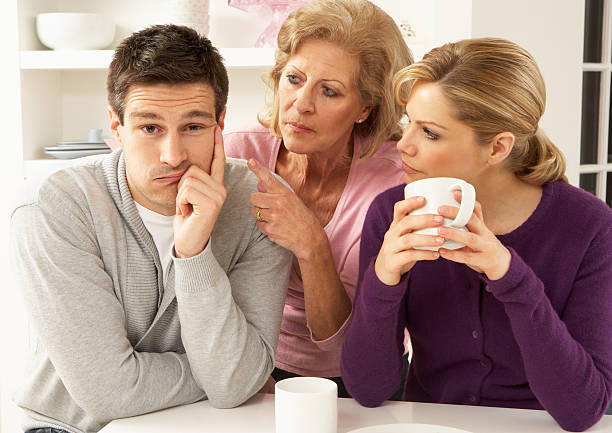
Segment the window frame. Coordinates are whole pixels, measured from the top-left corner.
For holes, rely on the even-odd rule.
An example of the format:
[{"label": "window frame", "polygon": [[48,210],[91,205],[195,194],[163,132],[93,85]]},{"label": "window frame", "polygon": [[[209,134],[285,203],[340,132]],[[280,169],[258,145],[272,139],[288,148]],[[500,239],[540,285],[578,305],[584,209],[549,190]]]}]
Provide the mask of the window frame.
[{"label": "window frame", "polygon": [[[601,45],[602,50],[600,62],[595,63],[582,61],[582,72],[600,72],[599,106],[597,140],[597,162],[593,164],[579,164],[579,174],[596,174],[596,196],[606,202],[607,177],[612,175],[612,161],[608,161],[610,117],[612,64],[612,6],[610,0],[603,0],[603,11]],[[587,3],[585,0],[585,41],[586,39],[586,27],[588,23],[586,17]]]}]

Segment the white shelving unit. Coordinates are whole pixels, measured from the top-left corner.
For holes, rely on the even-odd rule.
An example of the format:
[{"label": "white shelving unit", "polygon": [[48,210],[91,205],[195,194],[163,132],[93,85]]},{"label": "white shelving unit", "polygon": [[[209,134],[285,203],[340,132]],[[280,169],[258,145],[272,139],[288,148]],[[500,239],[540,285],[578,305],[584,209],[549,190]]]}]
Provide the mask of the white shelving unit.
[{"label": "white shelving unit", "polygon": [[[113,55],[113,48],[125,37],[135,31],[153,24],[168,22],[170,2],[162,0],[110,0],[103,2],[88,0],[18,0],[17,7],[19,30],[22,136],[21,145],[25,178],[65,167],[70,162],[54,159],[44,154],[44,146],[52,146],[58,141],[83,140],[89,128],[101,128],[105,138],[109,138],[106,92],[106,74]],[[261,77],[274,62],[274,48],[252,48],[253,42],[266,23],[253,23],[252,16],[228,6],[225,0],[211,0],[211,32],[209,36],[224,58],[230,79],[227,126],[255,121],[257,113],[264,104],[265,90]],[[57,11],[105,13],[116,23],[115,39],[109,48],[104,50],[47,50],[36,37],[35,18],[38,13]]]},{"label": "white shelving unit", "polygon": [[[84,119],[81,123],[102,129],[106,129],[105,88],[106,72],[113,55],[113,50],[60,51],[44,50],[28,50],[20,53],[24,102],[23,118],[24,122],[24,177],[32,177],[41,172],[46,173],[70,165],[65,161],[51,159],[42,153],[43,146],[50,146],[56,141],[77,139],[86,135],[88,127],[75,125],[70,121],[76,117]],[[274,63],[274,48],[221,48],[220,51],[225,60],[233,88],[249,87],[256,81],[255,91],[261,83],[256,78]],[[258,98],[257,104],[261,103],[263,96],[249,89],[236,98],[236,92],[231,93],[229,105],[241,104],[248,105],[248,100]],[[255,105],[252,112],[243,112],[240,121],[248,121],[250,117],[255,118],[256,108],[260,105]],[[74,112],[88,105],[94,108],[83,113]],[[32,128],[28,128],[28,123],[32,123]]]},{"label": "white shelving unit", "polygon": [[[32,50],[28,51],[22,51],[20,57],[22,70],[106,70],[112,60],[113,50],[86,50],[64,51],[42,50]],[[272,65],[274,60],[274,49],[270,48],[221,48],[220,51],[225,60],[226,67],[247,69],[260,68],[266,68]]]}]

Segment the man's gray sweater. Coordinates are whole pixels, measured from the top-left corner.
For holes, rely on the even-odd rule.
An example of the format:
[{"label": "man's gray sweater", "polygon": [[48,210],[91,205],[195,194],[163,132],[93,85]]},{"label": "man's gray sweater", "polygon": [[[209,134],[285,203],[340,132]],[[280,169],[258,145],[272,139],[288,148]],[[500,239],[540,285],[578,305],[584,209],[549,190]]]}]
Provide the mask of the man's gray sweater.
[{"label": "man's gray sweater", "polygon": [[272,371],[286,288],[290,254],[272,242],[258,230],[250,213],[249,195],[257,190],[257,179],[241,160],[228,159],[225,168],[226,199],[208,244],[203,253],[188,259],[173,258],[165,288],[160,260],[153,240],[141,220],[127,185],[123,155],[118,150],[100,160],[62,170],[52,175],[13,212],[11,223],[13,256],[29,318],[38,337],[30,376],[24,390],[15,399],[26,414],[24,429],[53,426],[77,433],[96,432],[113,419],[132,416],[208,398],[215,407],[233,407],[241,404],[261,388]]}]

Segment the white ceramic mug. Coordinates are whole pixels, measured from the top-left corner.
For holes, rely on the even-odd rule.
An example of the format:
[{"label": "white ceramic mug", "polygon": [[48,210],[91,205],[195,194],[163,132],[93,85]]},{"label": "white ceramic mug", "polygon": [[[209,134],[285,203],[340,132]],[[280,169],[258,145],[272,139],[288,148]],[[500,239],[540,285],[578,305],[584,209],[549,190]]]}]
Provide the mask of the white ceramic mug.
[{"label": "white ceramic mug", "polygon": [[278,381],[275,386],[275,419],[276,433],[337,433],[337,387],[336,383],[328,379],[316,377],[294,377]]},{"label": "white ceramic mug", "polygon": [[[411,212],[411,215],[434,214],[438,214],[438,208],[443,205],[459,207],[459,212],[454,220],[445,218],[443,225],[464,231],[468,231],[465,226],[469,220],[473,212],[475,201],[475,190],[472,185],[460,179],[443,177],[435,177],[418,180],[407,184],[404,190],[405,198],[417,196],[423,196],[426,200],[424,206]],[[455,249],[462,248],[464,244],[447,239],[442,246],[414,247],[416,249],[437,251],[440,247],[448,249]],[[428,228],[417,230],[413,233],[438,236],[438,231],[437,227],[428,227]],[[454,195],[454,191],[462,191],[462,196],[461,203],[456,201]]]}]

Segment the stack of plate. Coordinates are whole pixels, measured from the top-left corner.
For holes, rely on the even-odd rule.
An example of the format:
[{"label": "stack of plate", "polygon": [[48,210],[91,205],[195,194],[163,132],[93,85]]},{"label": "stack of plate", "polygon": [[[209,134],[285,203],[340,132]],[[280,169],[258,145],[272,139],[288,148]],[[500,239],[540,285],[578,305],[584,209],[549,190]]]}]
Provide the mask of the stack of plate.
[{"label": "stack of plate", "polygon": [[57,142],[56,146],[44,148],[45,153],[59,159],[71,159],[98,154],[109,153],[112,151],[104,141],[68,141],[66,142]]}]

